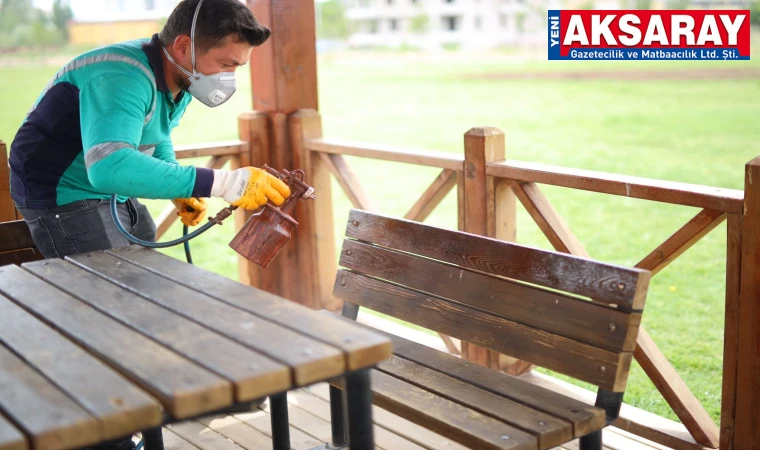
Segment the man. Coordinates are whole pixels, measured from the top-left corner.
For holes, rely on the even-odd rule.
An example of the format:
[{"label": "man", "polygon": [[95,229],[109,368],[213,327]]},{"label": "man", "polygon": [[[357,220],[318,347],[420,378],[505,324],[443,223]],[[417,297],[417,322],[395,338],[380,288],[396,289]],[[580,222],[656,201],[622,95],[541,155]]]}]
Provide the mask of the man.
[{"label": "man", "polygon": [[126,229],[138,239],[154,241],[156,228],[150,213],[136,198],[172,199],[185,225],[196,226],[206,215],[205,198],[218,197],[240,208],[255,209],[270,200],[279,206],[291,193],[287,185],[258,168],[249,167],[228,171],[178,165],[170,136],[193,97],[211,108],[223,103],[235,92],[235,70],[248,62],[252,48],[265,43],[271,31],[260,24],[246,6],[238,0],[182,0],[171,14],[163,30],[151,39],[136,40],[108,46],[81,55],[65,66],[42,92],[13,141],[10,154],[12,198],[30,229],[35,244],[46,258],[60,258],[73,254],[128,245],[128,241],[116,228],[109,209],[111,194],[118,194],[118,214]]},{"label": "man", "polygon": [[[258,22],[247,7],[238,0],[182,0],[171,14],[163,30],[152,38],[112,45],[83,54],[66,65],[43,91],[21,127],[11,147],[10,159],[12,196],[31,231],[35,244],[46,258],[58,258],[73,254],[128,245],[128,241],[116,228],[110,213],[110,195],[118,194],[118,211],[121,221],[130,233],[143,240],[154,241],[156,227],[146,208],[135,198],[172,199],[184,224],[194,226],[201,222],[206,212],[205,198],[218,197],[240,208],[255,209],[270,200],[279,206],[290,193],[288,185],[259,169],[248,166],[231,172],[179,165],[176,160],[170,135],[193,97],[210,107],[224,103],[235,91],[235,70],[248,62],[252,49],[268,40],[271,32]],[[96,447],[105,450],[130,450],[134,447],[129,437]]]}]

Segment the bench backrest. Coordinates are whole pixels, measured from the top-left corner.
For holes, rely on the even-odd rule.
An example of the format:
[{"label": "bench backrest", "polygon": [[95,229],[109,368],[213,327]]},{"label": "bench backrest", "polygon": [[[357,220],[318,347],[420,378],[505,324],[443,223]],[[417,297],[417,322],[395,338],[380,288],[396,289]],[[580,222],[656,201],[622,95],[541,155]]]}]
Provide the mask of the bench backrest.
[{"label": "bench backrest", "polygon": [[18,221],[0,222],[0,267],[5,265],[14,264],[19,265],[28,262],[40,260],[44,258],[35,245],[32,239],[31,233],[24,220],[16,220]]},{"label": "bench backrest", "polygon": [[351,210],[340,259],[341,270],[337,273],[334,294],[337,298],[509,355],[593,384],[603,389],[619,393],[624,391],[641,318],[650,276],[650,272],[539,249],[457,231],[451,231],[411,221]]}]

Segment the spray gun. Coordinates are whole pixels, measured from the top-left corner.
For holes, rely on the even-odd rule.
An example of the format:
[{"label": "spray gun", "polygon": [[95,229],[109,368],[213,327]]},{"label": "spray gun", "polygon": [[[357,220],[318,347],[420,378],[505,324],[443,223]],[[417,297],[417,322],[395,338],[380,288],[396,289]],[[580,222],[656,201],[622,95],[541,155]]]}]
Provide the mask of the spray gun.
[{"label": "spray gun", "polygon": [[[314,188],[304,182],[305,175],[303,170],[288,171],[283,169],[281,173],[264,164],[262,169],[286,183],[291,190],[291,194],[279,208],[268,203],[256,210],[229,244],[232,249],[248,260],[264,268],[271,262],[287,243],[298,223],[292,216],[299,200],[315,199]],[[188,235],[188,227],[184,226],[183,237],[172,241],[160,243],[141,240],[131,235],[123,226],[117,213],[117,194],[111,196],[111,214],[117,228],[131,243],[150,248],[166,248],[184,243],[188,262],[192,263],[189,248],[189,241],[203,233],[215,225],[221,225],[224,220],[230,216],[237,207],[229,206],[222,209],[213,217],[209,217],[209,222]]]}]

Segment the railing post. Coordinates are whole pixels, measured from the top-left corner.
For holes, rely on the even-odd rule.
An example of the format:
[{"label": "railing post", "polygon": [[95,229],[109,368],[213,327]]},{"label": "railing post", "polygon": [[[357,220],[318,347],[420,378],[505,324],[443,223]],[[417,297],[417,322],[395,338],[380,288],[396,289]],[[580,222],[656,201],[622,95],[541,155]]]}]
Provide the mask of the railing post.
[{"label": "railing post", "polygon": [[17,220],[17,213],[14,204],[10,195],[10,169],[8,163],[8,157],[6,144],[0,139],[0,222],[4,222]]},{"label": "railing post", "polygon": [[299,222],[298,233],[298,263],[303,303],[317,309],[339,310],[343,303],[332,298],[332,291],[337,269],[330,171],[324,161],[305,147],[305,141],[322,137],[321,117],[317,111],[307,109],[298,111],[290,116],[290,129],[294,163],[305,171],[307,183],[315,188],[315,200],[299,202],[296,218]]},{"label": "railing post", "polygon": [[744,214],[741,226],[741,269],[738,314],[738,349],[736,373],[736,397],[734,417],[733,449],[749,450],[760,449],[760,383],[756,380],[760,369],[760,287],[760,156],[746,164],[745,171]]},{"label": "railing post", "polygon": [[[238,120],[240,140],[248,142],[248,149],[232,159],[231,164],[232,170],[242,167],[252,166],[259,167],[269,162],[269,149],[268,114],[261,112],[247,112],[240,115]],[[240,282],[272,292],[276,293],[277,280],[270,274],[266,277],[262,276],[263,270],[257,265],[240,256],[238,257],[239,277]],[[251,216],[251,211],[239,209],[234,212],[236,232],[240,230]]]},{"label": "railing post", "polygon": [[[494,178],[486,175],[486,163],[505,160],[505,135],[500,129],[491,127],[471,128],[464,136],[465,154],[463,187],[460,183],[460,200],[463,200],[464,215],[460,217],[460,228],[462,220],[466,232],[505,239],[514,239],[514,219],[516,203],[513,194],[508,186],[495,182]],[[499,367],[499,354],[463,341],[462,346],[462,357],[487,367]],[[499,203],[499,209],[495,206]]]},{"label": "railing post", "polygon": [[737,373],[739,333],[739,307],[742,249],[742,213],[729,213],[727,220],[727,248],[724,340],[723,365],[723,379],[721,403],[720,436],[720,450],[726,450],[733,449],[734,420],[735,420],[737,392]]}]

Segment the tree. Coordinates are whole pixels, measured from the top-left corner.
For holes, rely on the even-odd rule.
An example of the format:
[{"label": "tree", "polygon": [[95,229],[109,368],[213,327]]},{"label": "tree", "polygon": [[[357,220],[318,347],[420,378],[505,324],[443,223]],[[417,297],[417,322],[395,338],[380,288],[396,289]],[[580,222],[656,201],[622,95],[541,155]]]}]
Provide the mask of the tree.
[{"label": "tree", "polygon": [[73,13],[68,0],[54,0],[52,12],[52,21],[59,32],[65,39],[67,43],[69,39],[68,23],[73,18]]},{"label": "tree", "polygon": [[753,24],[760,27],[760,0],[755,0],[750,3],[750,17]]},{"label": "tree", "polygon": [[23,24],[28,24],[32,21],[32,17],[34,10],[32,0],[0,0],[0,31],[8,32],[9,33],[17,26]]},{"label": "tree", "polygon": [[349,28],[347,20],[345,16],[345,10],[341,0],[329,0],[322,2],[318,2],[317,5],[320,14],[317,32],[318,37],[323,38],[344,39],[348,37],[349,33]]}]

